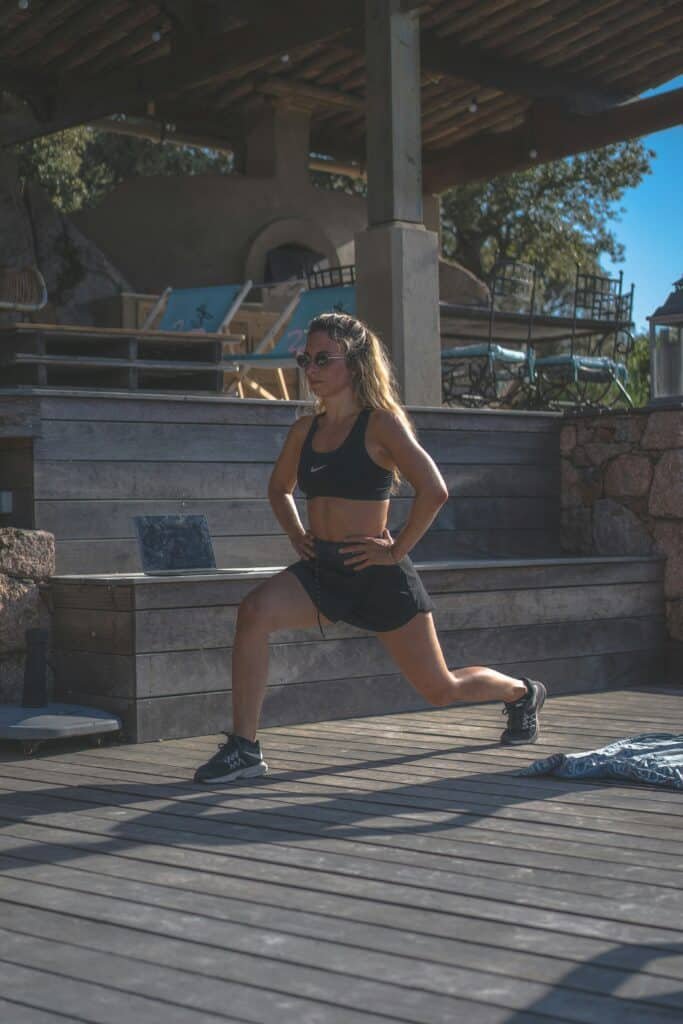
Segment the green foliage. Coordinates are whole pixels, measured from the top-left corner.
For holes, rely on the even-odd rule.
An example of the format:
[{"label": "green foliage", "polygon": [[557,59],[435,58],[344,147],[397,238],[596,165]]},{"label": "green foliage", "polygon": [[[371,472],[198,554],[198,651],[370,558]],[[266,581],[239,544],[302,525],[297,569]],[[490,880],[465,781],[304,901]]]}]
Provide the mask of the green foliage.
[{"label": "green foliage", "polygon": [[159,143],[135,137],[99,131],[88,127],[80,127],[31,141],[15,148],[22,177],[40,183],[56,206],[65,213],[99,202],[104,195],[123,180],[142,175],[187,175],[205,173],[231,173],[233,165],[232,157],[224,153],[166,142]]},{"label": "green foliage", "polygon": [[84,158],[91,133],[86,127],[78,127],[58,134],[47,136],[16,146],[14,151],[18,161],[20,174],[24,179],[36,181],[44,188],[57,208],[64,212],[80,208],[87,200],[87,188],[81,176]]},{"label": "green foliage", "polygon": [[311,171],[310,174],[311,183],[315,186],[325,190],[346,192],[346,194],[359,196],[363,198],[367,198],[367,181],[363,178],[354,178],[347,175],[339,174],[330,174],[326,172],[316,171]]},{"label": "green foliage", "polygon": [[629,377],[627,386],[636,407],[646,406],[650,398],[650,374],[649,337],[645,332],[635,336],[633,346],[626,361]]},{"label": "green foliage", "polygon": [[442,242],[444,255],[455,259],[480,277],[484,277],[498,258],[520,259],[538,265],[544,281],[543,305],[547,312],[560,312],[567,308],[577,262],[587,271],[599,269],[601,257],[606,253],[615,263],[623,259],[623,247],[617,240],[611,226],[623,211],[616,206],[626,189],[637,186],[651,170],[650,161],[654,154],[637,141],[630,141],[530,169],[490,181],[465,185],[447,191],[442,197]]}]

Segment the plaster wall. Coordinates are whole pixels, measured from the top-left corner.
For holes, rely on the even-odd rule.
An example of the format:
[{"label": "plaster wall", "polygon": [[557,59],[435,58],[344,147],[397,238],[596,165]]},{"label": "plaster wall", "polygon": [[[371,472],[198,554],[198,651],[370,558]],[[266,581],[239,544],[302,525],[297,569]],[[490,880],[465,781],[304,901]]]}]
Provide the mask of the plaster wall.
[{"label": "plaster wall", "polygon": [[101,248],[138,292],[158,292],[168,285],[193,286],[238,282],[250,275],[257,283],[263,279],[266,248],[295,242],[325,253],[333,266],[354,262],[353,236],[367,225],[365,202],[361,198],[319,189],[300,177],[287,180],[286,189],[277,179],[239,176],[199,175],[188,177],[159,176],[132,179],[117,186],[98,207],[78,212],[71,217],[78,228]]}]

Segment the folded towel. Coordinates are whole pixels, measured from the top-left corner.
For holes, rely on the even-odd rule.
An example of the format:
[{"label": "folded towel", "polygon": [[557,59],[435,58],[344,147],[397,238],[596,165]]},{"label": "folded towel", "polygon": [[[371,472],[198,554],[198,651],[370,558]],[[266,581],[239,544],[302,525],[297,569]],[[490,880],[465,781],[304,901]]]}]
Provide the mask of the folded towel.
[{"label": "folded towel", "polygon": [[536,761],[516,774],[524,776],[550,774],[565,778],[582,779],[608,778],[659,785],[683,791],[683,734],[655,733],[622,738],[596,750],[568,754],[558,753]]}]

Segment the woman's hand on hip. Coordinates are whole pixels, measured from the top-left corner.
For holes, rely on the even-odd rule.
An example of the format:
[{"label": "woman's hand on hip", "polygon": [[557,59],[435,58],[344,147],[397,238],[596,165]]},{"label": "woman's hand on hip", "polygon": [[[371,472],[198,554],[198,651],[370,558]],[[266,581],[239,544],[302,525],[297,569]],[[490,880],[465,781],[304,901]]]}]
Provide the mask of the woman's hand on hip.
[{"label": "woman's hand on hip", "polygon": [[311,559],[315,557],[315,551],[314,534],[309,530],[289,536],[290,541],[301,559]]},{"label": "woman's hand on hip", "polygon": [[344,557],[345,564],[351,566],[357,571],[367,568],[373,565],[391,565],[396,563],[393,552],[394,541],[388,529],[385,529],[381,537],[367,537],[349,538],[349,546],[340,547],[340,553],[348,557]]}]

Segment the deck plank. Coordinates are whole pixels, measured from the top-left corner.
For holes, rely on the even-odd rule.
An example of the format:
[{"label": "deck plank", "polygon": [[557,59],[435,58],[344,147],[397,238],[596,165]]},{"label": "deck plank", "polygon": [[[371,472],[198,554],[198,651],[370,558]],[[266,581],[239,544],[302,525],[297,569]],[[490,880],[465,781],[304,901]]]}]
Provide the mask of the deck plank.
[{"label": "deck plank", "polygon": [[521,778],[515,772],[535,757],[560,749],[591,749],[622,735],[680,729],[682,689],[660,688],[552,697],[545,708],[541,740],[534,748],[500,748],[498,710],[483,705],[269,729],[261,734],[272,775],[234,787],[198,788],[190,783],[193,768],[215,750],[216,736],[95,750],[74,744],[53,745],[31,760],[5,745],[0,752],[0,984],[0,1018],[10,1024],[74,1021],[102,1024],[125,1018],[148,1024],[289,1020],[321,1024],[386,1022],[512,1024],[572,1021],[582,1024],[674,1024],[683,1001],[683,802],[676,792],[621,784]]}]

